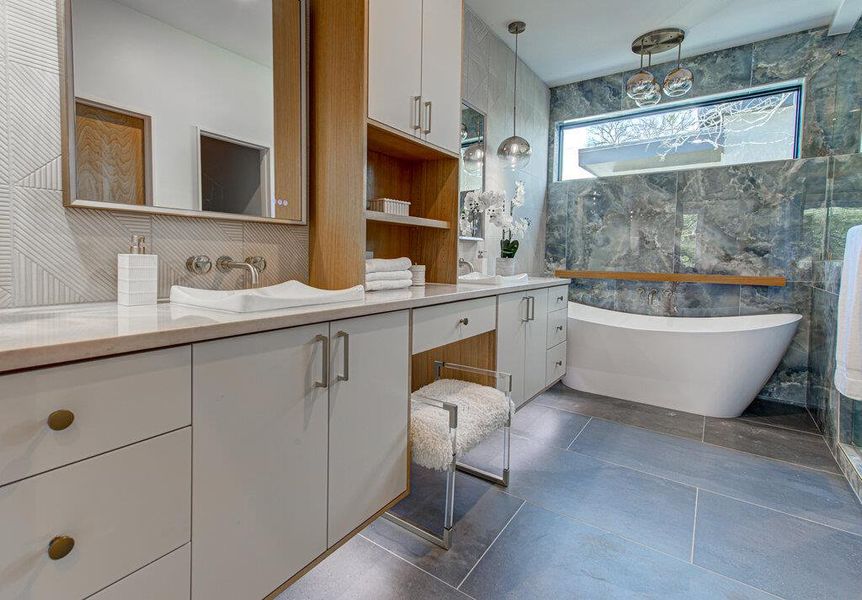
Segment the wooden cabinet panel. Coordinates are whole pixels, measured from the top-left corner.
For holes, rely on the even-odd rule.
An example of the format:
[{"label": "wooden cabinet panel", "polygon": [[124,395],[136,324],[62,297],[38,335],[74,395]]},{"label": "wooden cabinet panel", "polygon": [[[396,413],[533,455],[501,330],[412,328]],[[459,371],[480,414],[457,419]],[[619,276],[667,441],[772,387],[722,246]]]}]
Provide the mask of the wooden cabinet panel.
[{"label": "wooden cabinet panel", "polygon": [[410,135],[420,135],[418,127],[420,104],[418,99],[422,93],[422,0],[369,0],[368,93],[368,114],[370,118],[395,128]]},{"label": "wooden cabinet panel", "polygon": [[324,345],[317,336],[328,336],[327,324],[289,329],[203,343],[194,345],[194,441],[192,597],[203,600],[262,598],[326,550],[327,488],[327,388],[314,386],[324,374]]},{"label": "wooden cabinet panel", "polygon": [[409,315],[408,310],[334,322],[329,325],[332,338],[332,355],[329,409],[329,521],[328,544],[333,545],[401,494],[407,490],[407,455],[409,406]]},{"label": "wooden cabinet panel", "polygon": [[130,575],[91,597],[90,600],[188,600],[190,596],[190,543],[182,547]]},{"label": "wooden cabinet panel", "polygon": [[[0,485],[14,481],[185,426],[191,423],[191,348],[184,346],[0,376]],[[64,430],[53,430],[48,423],[49,416],[58,411],[70,411],[75,419]]]},{"label": "wooden cabinet panel", "polygon": [[[190,537],[191,430],[184,429],[9,485],[0,490],[0,529],[2,536],[0,547],[0,599],[85,598],[188,542]],[[75,545],[66,557],[53,561],[48,555],[48,543],[58,535],[74,538]]]},{"label": "wooden cabinet panel", "polygon": [[460,151],[462,42],[462,0],[425,0],[423,4],[422,25],[422,76],[423,130],[427,142],[453,152]]}]

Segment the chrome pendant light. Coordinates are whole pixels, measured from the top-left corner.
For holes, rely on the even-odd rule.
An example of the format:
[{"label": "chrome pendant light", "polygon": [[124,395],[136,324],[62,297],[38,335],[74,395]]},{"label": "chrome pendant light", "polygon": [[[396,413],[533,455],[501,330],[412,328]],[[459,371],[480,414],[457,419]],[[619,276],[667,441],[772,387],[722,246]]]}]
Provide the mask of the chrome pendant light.
[{"label": "chrome pendant light", "polygon": [[[667,28],[649,32],[636,38],[632,44],[632,51],[641,57],[641,69],[626,82],[626,93],[639,107],[656,105],[661,100],[662,92],[669,97],[675,98],[683,96],[691,90],[694,80],[692,72],[681,65],[681,46],[685,38],[685,32],[677,28]],[[647,69],[651,68],[652,55],[674,49],[678,51],[677,66],[666,77],[662,87],[651,73],[643,68],[643,57],[647,56],[649,60]]]},{"label": "chrome pendant light", "polygon": [[517,135],[516,127],[517,111],[517,77],[519,57],[518,46],[518,36],[526,30],[526,24],[521,21],[514,21],[508,25],[508,31],[515,36],[515,60],[514,83],[513,122],[513,135],[502,142],[499,147],[497,153],[498,157],[504,161],[514,170],[526,167],[529,163],[532,152],[532,148],[527,140]]}]

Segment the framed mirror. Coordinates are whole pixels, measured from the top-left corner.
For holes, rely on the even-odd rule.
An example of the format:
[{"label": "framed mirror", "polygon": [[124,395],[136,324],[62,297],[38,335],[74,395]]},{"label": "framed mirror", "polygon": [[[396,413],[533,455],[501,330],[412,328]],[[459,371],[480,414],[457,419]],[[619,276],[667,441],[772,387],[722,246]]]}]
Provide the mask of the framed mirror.
[{"label": "framed mirror", "polygon": [[[463,211],[463,203],[465,195],[471,191],[484,191],[485,183],[485,166],[486,114],[462,100],[461,115],[461,153],[459,179],[460,201],[459,212]],[[484,220],[482,215],[476,215],[471,222],[472,228],[468,235],[461,235],[461,240],[481,240],[484,236]]]},{"label": "framed mirror", "polygon": [[160,0],[60,0],[64,19],[64,199],[67,206],[236,219],[305,223],[307,214],[307,151],[306,0],[185,0],[177,3]]}]

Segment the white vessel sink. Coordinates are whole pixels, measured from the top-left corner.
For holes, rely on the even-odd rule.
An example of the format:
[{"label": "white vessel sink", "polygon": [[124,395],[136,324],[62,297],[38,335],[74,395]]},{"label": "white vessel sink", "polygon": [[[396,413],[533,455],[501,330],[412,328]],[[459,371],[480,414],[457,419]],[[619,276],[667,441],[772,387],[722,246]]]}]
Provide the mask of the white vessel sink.
[{"label": "white vessel sink", "polygon": [[284,283],[262,288],[253,289],[218,291],[175,286],[171,288],[170,300],[173,304],[241,313],[275,310],[352,301],[360,301],[364,299],[364,290],[362,286],[333,291],[314,288],[297,281],[289,281]]},{"label": "white vessel sink", "polygon": [[486,285],[501,285],[525,281],[529,278],[527,273],[518,274],[510,276],[490,275],[475,272],[458,277],[458,283],[464,283]]}]

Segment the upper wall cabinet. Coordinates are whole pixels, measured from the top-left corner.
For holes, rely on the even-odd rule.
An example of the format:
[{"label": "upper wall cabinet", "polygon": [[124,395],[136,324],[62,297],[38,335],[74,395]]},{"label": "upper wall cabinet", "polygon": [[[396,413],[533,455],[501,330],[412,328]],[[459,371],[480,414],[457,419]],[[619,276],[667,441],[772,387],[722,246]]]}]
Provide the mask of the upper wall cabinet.
[{"label": "upper wall cabinet", "polygon": [[462,0],[369,0],[369,82],[368,113],[370,118],[439,147],[454,153],[459,152],[461,80]]},{"label": "upper wall cabinet", "polygon": [[64,0],[65,18],[64,154],[66,203],[71,206],[253,220],[274,219],[300,223],[306,220],[307,141],[306,0],[268,0],[249,2],[130,0]]}]

